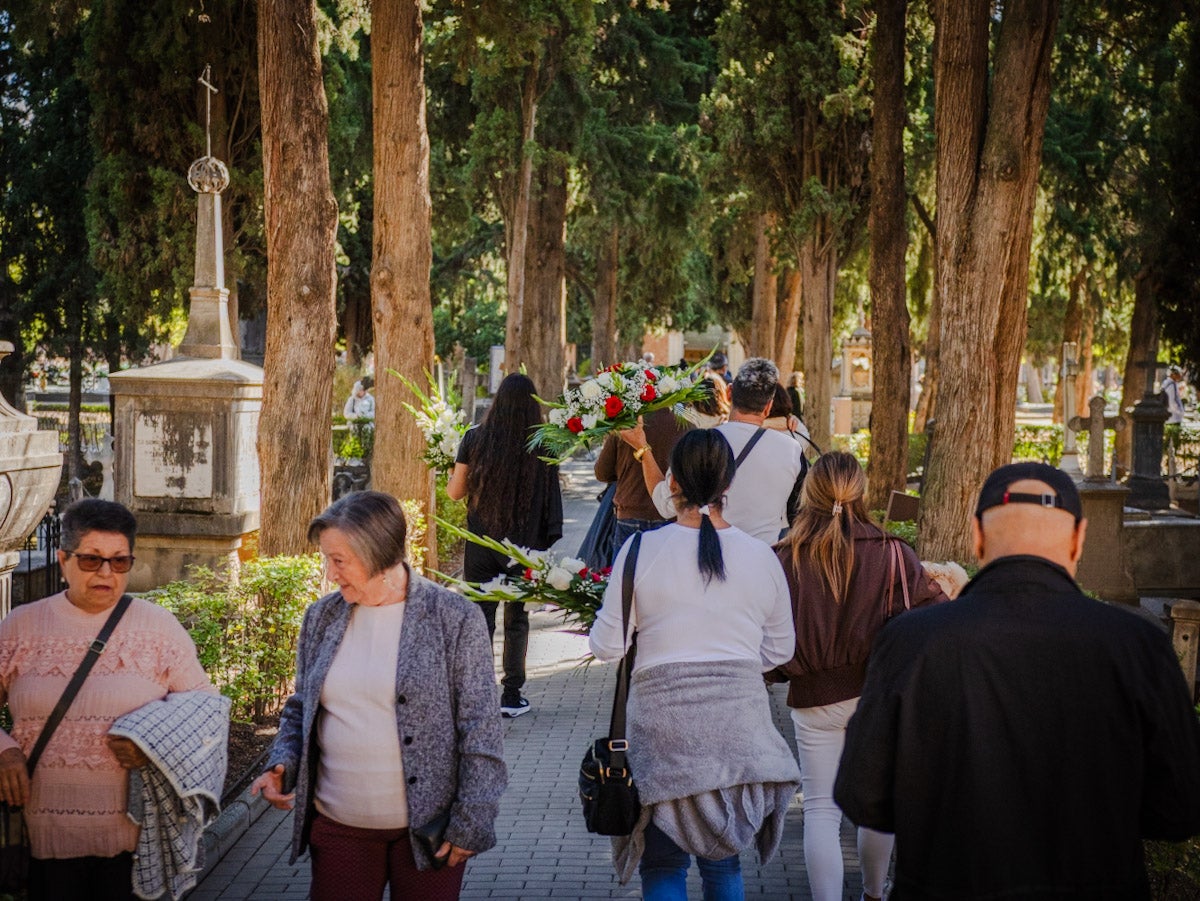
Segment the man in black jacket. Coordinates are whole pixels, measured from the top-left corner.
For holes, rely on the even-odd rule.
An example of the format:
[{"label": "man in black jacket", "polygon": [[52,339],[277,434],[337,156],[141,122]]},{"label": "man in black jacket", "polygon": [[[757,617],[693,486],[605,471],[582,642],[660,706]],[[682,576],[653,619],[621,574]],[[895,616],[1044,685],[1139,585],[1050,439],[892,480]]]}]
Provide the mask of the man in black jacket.
[{"label": "man in black jacket", "polygon": [[1056,898],[1150,898],[1142,852],[1142,838],[1179,840],[1200,832],[1200,723],[1169,641],[1159,628],[1134,613],[1085,597],[1073,579],[1087,530],[1076,487],[1063,472],[1042,464],[1013,464],[993,472],[982,489],[973,524],[974,543],[982,568],[956,601],[900,616],[882,632],[875,646],[857,713],[850,722],[834,797],[855,824],[897,834],[894,899]]}]

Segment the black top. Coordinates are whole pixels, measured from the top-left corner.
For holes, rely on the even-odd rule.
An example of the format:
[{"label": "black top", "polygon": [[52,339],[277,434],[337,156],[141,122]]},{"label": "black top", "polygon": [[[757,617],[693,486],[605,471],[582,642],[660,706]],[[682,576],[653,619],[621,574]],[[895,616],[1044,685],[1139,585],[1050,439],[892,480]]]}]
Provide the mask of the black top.
[{"label": "black top", "polygon": [[[523,507],[522,515],[517,516],[515,526],[505,535],[493,534],[478,518],[476,510],[477,497],[468,495],[467,528],[474,533],[497,539],[507,538],[523,547],[539,550],[547,549],[562,536],[563,519],[561,489],[558,474],[558,467],[538,460],[537,474],[530,485],[521,485],[518,501]],[[468,541],[464,554],[464,579],[473,582],[485,581],[509,569],[507,558]],[[471,466],[479,447],[480,430],[476,427],[468,430],[464,435],[455,462]],[[536,452],[529,451],[530,455],[537,458]]]},{"label": "black top", "polygon": [[874,648],[857,713],[850,722],[834,798],[854,823],[897,834],[895,899],[1149,898],[1141,838],[1181,839],[1200,831],[1200,725],[1178,662],[1163,631],[1134,613],[1085,597],[1064,569],[1036,556],[1013,556],[992,562],[973,579],[958,600],[898,617],[883,630]]}]

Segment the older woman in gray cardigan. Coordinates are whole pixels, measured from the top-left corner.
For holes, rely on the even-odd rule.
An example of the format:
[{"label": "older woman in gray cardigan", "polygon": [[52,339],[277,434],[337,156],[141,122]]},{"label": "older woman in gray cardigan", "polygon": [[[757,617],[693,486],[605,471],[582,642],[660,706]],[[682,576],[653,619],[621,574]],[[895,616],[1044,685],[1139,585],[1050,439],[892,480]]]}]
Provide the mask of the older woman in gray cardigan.
[{"label": "older woman in gray cardigan", "polygon": [[396,499],[378,492],[359,492],[339,500],[310,523],[309,538],[320,543],[329,578],[340,587],[307,610],[299,640],[295,694],[286,703],[266,770],[251,787],[280,809],[296,808],[291,862],[308,847],[313,861],[312,900],[378,901],[389,884],[392,899],[415,898],[432,901],[458,898],[467,858],[495,845],[494,822],[507,780],[492,661],[483,614],[474,604],[412,573],[404,561],[405,519]]}]

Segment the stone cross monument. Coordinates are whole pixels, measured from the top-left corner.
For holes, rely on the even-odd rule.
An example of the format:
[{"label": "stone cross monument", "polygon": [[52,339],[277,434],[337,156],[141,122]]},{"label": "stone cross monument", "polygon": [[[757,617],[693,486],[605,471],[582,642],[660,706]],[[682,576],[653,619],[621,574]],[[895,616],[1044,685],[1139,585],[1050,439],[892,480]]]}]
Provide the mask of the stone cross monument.
[{"label": "stone cross monument", "polygon": [[1073,416],[1067,423],[1067,434],[1088,432],[1088,469],[1085,481],[1092,482],[1104,482],[1109,480],[1105,474],[1104,435],[1106,429],[1120,431],[1125,428],[1125,420],[1118,416],[1104,417],[1105,401],[1104,396],[1096,395],[1089,400],[1090,415],[1086,417]]},{"label": "stone cross monument", "polygon": [[[188,565],[199,564],[218,569],[237,566],[242,538],[259,527],[259,479],[256,439],[263,384],[262,369],[240,360],[229,323],[228,294],[224,280],[222,225],[220,195],[230,180],[225,164],[211,155],[211,138],[206,120],[206,155],[191,164],[187,180],[198,196],[195,268],[187,330],[175,359],[110,375],[115,404],[116,449],[115,496],[138,516],[137,563],[128,581],[131,591],[145,590],[185,576]],[[200,79],[208,105],[213,88],[208,67]]]}]

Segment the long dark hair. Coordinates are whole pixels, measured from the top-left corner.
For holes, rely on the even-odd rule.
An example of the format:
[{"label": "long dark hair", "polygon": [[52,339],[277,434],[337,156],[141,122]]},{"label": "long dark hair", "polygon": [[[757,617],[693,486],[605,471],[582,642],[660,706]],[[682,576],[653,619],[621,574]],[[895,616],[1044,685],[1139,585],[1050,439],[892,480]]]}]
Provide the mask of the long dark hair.
[{"label": "long dark hair", "polygon": [[[676,507],[699,508],[706,505],[720,509],[735,470],[735,459],[730,445],[721,433],[714,430],[697,429],[686,432],[675,444],[670,457],[670,470],[680,489],[675,498]],[[707,512],[701,515],[698,556],[698,567],[706,583],[715,578],[723,582],[726,574],[719,537]]]},{"label": "long dark hair", "polygon": [[547,465],[526,449],[532,429],[542,423],[541,407],[535,398],[536,389],[531,379],[524,374],[512,373],[503,380],[479,428],[479,434],[468,472],[468,496],[472,510],[492,537],[506,537],[517,525],[527,505],[533,484],[546,471]]}]

